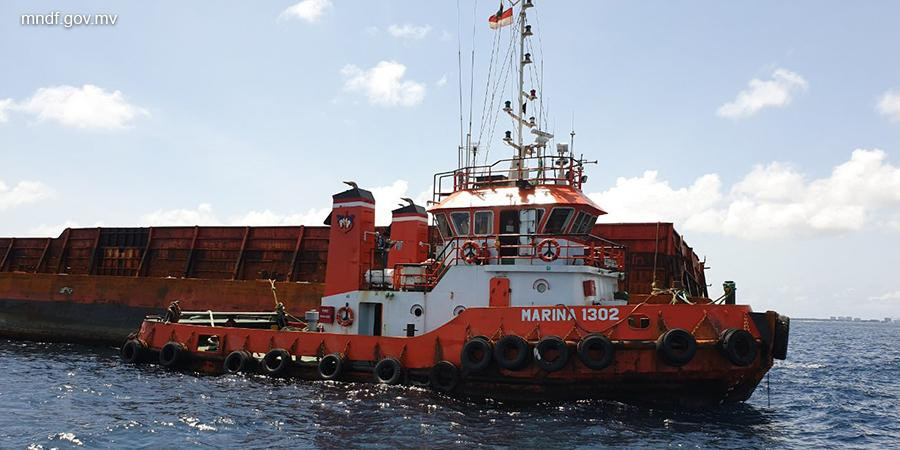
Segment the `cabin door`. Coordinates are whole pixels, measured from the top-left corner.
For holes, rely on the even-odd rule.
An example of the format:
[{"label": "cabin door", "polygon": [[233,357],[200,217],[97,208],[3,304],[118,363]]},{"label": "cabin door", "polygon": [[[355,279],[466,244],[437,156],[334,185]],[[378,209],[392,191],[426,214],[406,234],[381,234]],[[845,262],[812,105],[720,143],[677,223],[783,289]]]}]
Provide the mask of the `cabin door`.
[{"label": "cabin door", "polygon": [[380,303],[369,303],[361,302],[359,305],[359,315],[358,319],[359,323],[359,329],[358,333],[361,335],[374,336],[378,336],[382,335],[382,317],[383,305]]},{"label": "cabin door", "polygon": [[[531,246],[532,242],[532,238],[536,233],[539,220],[539,216],[537,210],[533,209],[520,210],[520,221],[519,231],[520,235],[519,242],[520,246],[519,251],[519,256],[529,256],[533,255],[533,250]],[[523,260],[524,264],[528,262],[527,260]]]},{"label": "cabin door", "polygon": [[490,286],[489,307],[510,307],[510,288],[509,279],[505,277],[495,277],[490,279]]},{"label": "cabin door", "polygon": [[518,235],[520,227],[520,215],[518,210],[505,210],[500,212],[500,241],[501,247],[499,253],[501,260],[501,264],[515,264],[515,259],[510,257],[518,255],[516,247],[519,243]]}]

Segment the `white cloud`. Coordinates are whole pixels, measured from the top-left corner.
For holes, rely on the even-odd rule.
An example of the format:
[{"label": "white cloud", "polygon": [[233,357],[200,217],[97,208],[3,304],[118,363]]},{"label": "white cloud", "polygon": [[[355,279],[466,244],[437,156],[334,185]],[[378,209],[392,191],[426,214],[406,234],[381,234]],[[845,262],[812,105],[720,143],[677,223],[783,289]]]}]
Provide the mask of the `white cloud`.
[{"label": "white cloud", "polygon": [[[83,228],[87,226],[72,220],[66,220],[64,223],[53,225],[42,224],[29,230],[27,236],[42,237],[59,237],[66,228]],[[90,226],[93,227],[102,227],[104,226],[102,222],[97,222]]]},{"label": "white cloud", "polygon": [[445,75],[444,75],[436,82],[436,86],[441,87],[445,86],[447,84],[448,80],[447,76]]},{"label": "white cloud", "polygon": [[141,219],[142,225],[149,226],[176,226],[207,225],[207,226],[224,224],[216,216],[213,212],[212,205],[207,203],[203,203],[194,209],[186,209],[158,210],[145,215]]},{"label": "white cloud", "polygon": [[645,171],[642,176],[631,178],[619,177],[613,187],[603,192],[589,195],[610,214],[602,218],[608,222],[653,221],[664,220],[681,222],[716,205],[721,198],[721,181],[718,175],[705,175],[699,178],[688,188],[672,189],[667,182],[658,179],[658,171]]},{"label": "white cloud", "polygon": [[406,71],[406,66],[395,61],[380,61],[376,66],[368,70],[364,70],[354,65],[347,65],[341,69],[341,74],[346,78],[344,89],[348,92],[360,93],[366,96],[370,104],[387,107],[394,107],[398,106],[411,107],[421,103],[425,96],[426,88],[423,83],[403,79]]},{"label": "white cloud", "polygon": [[[216,214],[212,205],[207,203],[203,203],[192,209],[184,209],[158,210],[145,215],[141,219],[141,226],[189,226],[196,225],[215,226],[219,225],[252,226],[299,225],[320,226],[331,211],[331,207],[312,208],[304,212],[297,212],[279,213],[268,209],[260,211],[254,210],[228,218],[222,218]],[[388,225],[391,221],[391,210],[396,209],[399,203],[403,203],[400,199],[404,197],[411,197],[419,204],[424,206],[426,200],[430,198],[431,190],[414,195],[409,194],[408,182],[404,180],[397,180],[389,185],[376,187],[371,190],[376,201],[376,224],[381,225]]]},{"label": "white cloud", "polygon": [[884,93],[879,100],[877,106],[878,112],[887,117],[894,122],[900,122],[900,91],[891,90]]},{"label": "white cloud", "polygon": [[0,123],[6,122],[8,119],[8,115],[7,111],[11,110],[14,105],[13,99],[4,99],[0,101]]},{"label": "white cloud", "polygon": [[399,25],[394,24],[389,26],[387,30],[390,35],[397,38],[411,40],[420,40],[425,38],[431,31],[431,25],[426,25],[418,26],[409,24]]},{"label": "white cloud", "polygon": [[42,183],[31,181],[21,181],[11,188],[0,179],[0,211],[31,203],[37,202],[51,197],[55,194],[52,188]]},{"label": "white cloud", "polygon": [[[87,129],[120,129],[129,125],[137,117],[149,114],[146,110],[131,104],[126,101],[122,92],[117,90],[109,92],[97,86],[87,84],[80,87],[62,85],[38,89],[33,96],[21,102],[10,104],[8,99],[5,106],[0,105],[0,109],[5,109],[33,114],[39,121],[54,121],[66,126]],[[6,116],[0,111],[0,116]]]},{"label": "white cloud", "polygon": [[788,165],[776,162],[765,166],[756,166],[744,177],[732,185],[727,195],[722,192],[720,177],[715,174],[704,175],[686,188],[673,188],[654,171],[649,171],[638,177],[617,179],[615,187],[590,196],[611,214],[600,219],[606,222],[631,221],[673,221],[686,230],[710,232],[751,239],[836,233],[859,230],[873,224],[885,223],[900,212],[900,169],[886,161],[887,155],[884,151],[858,149],[853,152],[849,161],[834,167],[829,177],[812,180]]},{"label": "white cloud", "polygon": [[808,89],[808,82],[799,74],[783,69],[776,69],[770,80],[752,79],[748,84],[748,88],[739,92],[734,101],[723,104],[717,111],[717,115],[728,118],[737,119],[752,116],[764,108],[769,107],[783,107],[790,104],[795,94]]},{"label": "white cloud", "polygon": [[900,290],[896,290],[898,291],[888,292],[880,296],[870,297],[870,300],[882,301],[889,300],[900,300]]},{"label": "white cloud", "polygon": [[289,19],[294,18],[304,20],[311,23],[318,21],[327,10],[332,8],[333,4],[331,0],[303,0],[287,8],[280,14],[279,18],[284,19]]}]

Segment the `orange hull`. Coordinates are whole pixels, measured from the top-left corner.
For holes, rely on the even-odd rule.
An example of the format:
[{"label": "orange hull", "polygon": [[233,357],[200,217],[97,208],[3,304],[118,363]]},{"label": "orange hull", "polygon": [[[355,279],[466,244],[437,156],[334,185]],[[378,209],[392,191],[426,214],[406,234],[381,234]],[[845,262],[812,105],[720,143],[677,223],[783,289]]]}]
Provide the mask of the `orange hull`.
[{"label": "orange hull", "polygon": [[[380,381],[372,373],[379,361],[393,358],[400,362],[404,375],[401,382],[415,384],[428,383],[430,370],[442,361],[465,368],[462,358],[464,344],[476,336],[483,336],[496,346],[502,336],[517,335],[529,343],[529,352],[543,337],[556,336],[565,340],[570,355],[562,367],[549,372],[532,362],[517,370],[503,369],[495,363],[475,373],[463,369],[459,374],[459,383],[451,389],[455,394],[502,399],[529,399],[614,398],[695,405],[746,400],[772,364],[778,316],[775,312],[752,313],[746,305],[671,305],[642,304],[617,306],[474,308],[467,310],[437,330],[416,337],[393,337],[201,326],[145,321],[136,337],[144,345],[144,359],[152,359],[166,344],[174,342],[183,346],[182,367],[214,374],[226,372],[222,362],[230,353],[244,351],[259,357],[275,349],[284,349],[293,357],[290,366],[282,375],[311,379],[319,378],[318,363],[324,355],[339,354],[346,364],[341,379],[360,381]],[[696,353],[684,364],[674,365],[661,359],[657,342],[665,331],[678,328],[689,332],[696,340]],[[574,350],[583,338],[597,334],[607,336],[615,348],[612,364],[600,370],[588,368]],[[727,329],[745,330],[751,335],[758,349],[749,364],[738,366],[726,358],[721,348],[721,334]],[[212,334],[220,344],[210,352],[201,348]]]}]

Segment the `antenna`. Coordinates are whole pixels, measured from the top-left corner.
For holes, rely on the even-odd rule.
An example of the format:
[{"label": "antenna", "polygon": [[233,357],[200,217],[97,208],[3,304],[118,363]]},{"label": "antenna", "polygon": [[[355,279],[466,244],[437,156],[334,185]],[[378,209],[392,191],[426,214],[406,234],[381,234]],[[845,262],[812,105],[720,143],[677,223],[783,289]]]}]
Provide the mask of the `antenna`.
[{"label": "antenna", "polygon": [[572,125],[570,135],[570,150],[574,152],[574,138],[576,133],[575,132],[575,113],[573,109],[572,116]]}]

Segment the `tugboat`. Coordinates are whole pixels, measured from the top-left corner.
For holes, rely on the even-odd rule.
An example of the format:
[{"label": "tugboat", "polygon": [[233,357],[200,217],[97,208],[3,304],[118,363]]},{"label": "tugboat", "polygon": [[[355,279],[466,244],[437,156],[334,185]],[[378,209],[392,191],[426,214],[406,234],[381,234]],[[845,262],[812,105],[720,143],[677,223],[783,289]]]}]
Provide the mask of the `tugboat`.
[{"label": "tugboat", "polygon": [[[434,175],[434,197],[429,210],[410,201],[393,211],[389,234],[375,231],[375,200],[371,192],[347,181],[350,188],[333,196],[324,291],[320,306],[297,318],[285,312],[285,305],[276,300],[274,312],[184,312],[174,303],[164,317],[148,317],[122,346],[121,357],[126,363],[157,362],[162,366],[211,373],[263,373],[274,377],[419,385],[457,396],[515,401],[571,400],[597,398],[699,407],[747,400],[775,360],[787,357],[789,319],[772,311],[754,313],[750,306],[736,304],[735,283],[725,282],[725,295],[717,299],[694,296],[678,288],[654,289],[653,293],[630,296],[621,289],[625,265],[625,248],[589,233],[603,210],[583,193],[586,159],[574,156],[570,143],[556,142],[527,111],[537,97],[536,90],[524,90],[525,69],[532,61],[525,42],[534,33],[526,18],[532,1],[519,3],[515,24],[511,6],[488,19],[492,29],[514,24],[519,44],[517,104],[507,100],[503,109],[516,126],[516,133],[507,130],[503,142],[513,149],[513,156],[488,165],[475,164],[477,147],[470,143],[460,147],[458,168]],[[429,245],[429,214],[440,235],[439,245]],[[525,130],[535,137],[532,143],[525,142]]]}]

